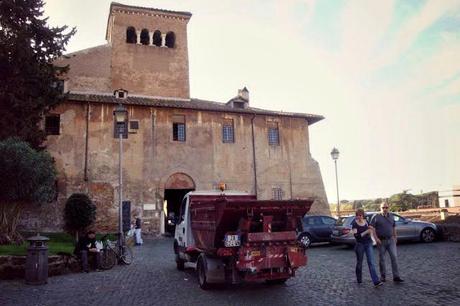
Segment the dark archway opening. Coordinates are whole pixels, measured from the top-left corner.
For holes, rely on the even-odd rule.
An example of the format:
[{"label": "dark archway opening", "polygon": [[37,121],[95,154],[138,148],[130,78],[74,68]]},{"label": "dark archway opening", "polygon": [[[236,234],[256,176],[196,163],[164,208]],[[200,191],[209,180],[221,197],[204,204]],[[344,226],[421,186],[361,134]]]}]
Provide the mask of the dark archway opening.
[{"label": "dark archway opening", "polygon": [[153,39],[152,44],[156,46],[161,47],[162,42],[161,33],[160,31],[156,30],[153,35]]},{"label": "dark archway opening", "polygon": [[126,33],[126,42],[132,44],[136,44],[137,40],[137,38],[136,31],[134,27],[128,27]]},{"label": "dark archway opening", "polygon": [[147,29],[143,29],[141,32],[140,39],[141,44],[145,45],[149,45],[150,41],[149,33]]},{"label": "dark archway opening", "polygon": [[175,46],[175,34],[172,32],[168,32],[165,39],[165,43],[168,48],[174,48]]},{"label": "dark archway opening", "polygon": [[165,194],[164,198],[167,202],[167,216],[165,216],[165,233],[168,233],[174,235],[175,225],[170,222],[168,222],[171,218],[179,216],[180,210],[180,206],[184,196],[189,192],[195,189],[165,189]]}]

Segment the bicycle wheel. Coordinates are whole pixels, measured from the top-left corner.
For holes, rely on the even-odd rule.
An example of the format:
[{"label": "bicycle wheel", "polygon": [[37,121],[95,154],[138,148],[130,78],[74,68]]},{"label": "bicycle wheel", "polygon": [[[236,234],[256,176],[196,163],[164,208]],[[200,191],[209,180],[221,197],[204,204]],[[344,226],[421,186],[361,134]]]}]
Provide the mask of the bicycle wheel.
[{"label": "bicycle wheel", "polygon": [[117,256],[115,252],[111,249],[102,249],[101,252],[101,268],[105,270],[111,269],[117,262]]},{"label": "bicycle wheel", "polygon": [[123,263],[127,265],[131,264],[133,261],[133,254],[132,249],[128,246],[123,246],[121,250],[121,254],[120,258]]}]

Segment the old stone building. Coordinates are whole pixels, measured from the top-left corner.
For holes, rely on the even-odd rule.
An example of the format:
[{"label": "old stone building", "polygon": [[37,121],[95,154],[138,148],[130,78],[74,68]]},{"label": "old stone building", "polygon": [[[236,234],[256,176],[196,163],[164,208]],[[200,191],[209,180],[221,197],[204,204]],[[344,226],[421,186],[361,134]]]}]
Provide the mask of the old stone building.
[{"label": "old stone building", "polygon": [[[119,140],[114,135],[114,109],[119,102],[128,108],[129,132],[123,140],[123,187],[124,199],[131,201],[132,210],[141,214],[148,230],[159,231],[161,213],[165,202],[169,211],[177,211],[180,197],[190,190],[215,190],[219,183],[226,183],[227,189],[246,191],[257,195],[259,199],[289,199],[311,197],[316,199],[312,212],[330,214],[318,163],[311,157],[309,145],[309,126],[324,118],[318,115],[280,112],[251,108],[248,89],[242,88],[236,96],[225,103],[190,98],[187,40],[187,25],[191,17],[190,13],[124,5],[112,2],[108,18],[106,36],[107,44],[66,55],[56,64],[71,66],[68,74],[63,77],[65,90],[68,94],[67,101],[59,106],[44,120],[48,135],[47,147],[55,159],[59,174],[59,196],[57,202],[43,207],[29,216],[41,228],[62,227],[62,211],[66,200],[73,192],[87,192],[97,205],[97,227],[102,230],[114,230],[117,224],[118,206],[118,178]],[[113,92],[119,89],[127,90],[127,97],[116,97]]]}]

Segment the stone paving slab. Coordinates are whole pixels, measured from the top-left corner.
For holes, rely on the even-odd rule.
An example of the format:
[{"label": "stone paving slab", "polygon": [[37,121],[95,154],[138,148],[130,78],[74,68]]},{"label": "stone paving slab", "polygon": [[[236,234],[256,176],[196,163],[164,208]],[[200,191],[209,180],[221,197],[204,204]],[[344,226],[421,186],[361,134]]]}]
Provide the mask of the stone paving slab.
[{"label": "stone paving slab", "polygon": [[203,291],[198,286],[194,269],[189,268],[182,272],[176,270],[172,250],[172,239],[164,238],[155,240],[147,240],[143,247],[135,247],[135,262],[129,266],[116,266],[111,270],[102,272],[82,273],[51,277],[45,286],[28,286],[22,281],[0,281],[0,305],[34,305],[38,306],[53,305],[180,305],[366,305],[460,305],[460,243],[438,242],[430,244],[412,243],[398,246],[401,275],[407,282],[398,285],[389,280],[382,287],[373,288],[366,265],[364,268],[363,284],[357,285],[354,274],[355,256],[353,250],[339,246],[314,246],[308,250],[309,259],[308,266],[299,270],[296,277],[291,279],[284,285],[269,286],[263,283],[256,283],[227,286],[210,291]]}]

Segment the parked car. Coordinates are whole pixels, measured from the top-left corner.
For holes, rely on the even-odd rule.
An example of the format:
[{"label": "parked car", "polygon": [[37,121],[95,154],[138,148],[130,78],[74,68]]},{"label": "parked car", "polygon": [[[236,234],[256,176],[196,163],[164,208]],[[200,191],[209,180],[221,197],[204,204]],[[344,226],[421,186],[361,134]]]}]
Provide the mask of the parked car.
[{"label": "parked car", "polygon": [[[391,213],[395,219],[396,225],[396,229],[398,241],[420,241],[428,243],[434,241],[438,233],[438,230],[435,224],[428,222],[421,221],[405,218],[395,213]],[[355,215],[343,217],[338,219],[331,234],[331,242],[340,244],[355,245],[355,239],[351,229],[351,224],[355,217]],[[369,224],[375,212],[369,212],[364,214]]]},{"label": "parked car", "polygon": [[337,219],[333,218],[329,216],[313,215],[307,215],[302,218],[302,227],[298,233],[298,240],[306,249],[314,242],[330,242],[332,231],[336,223]]}]

